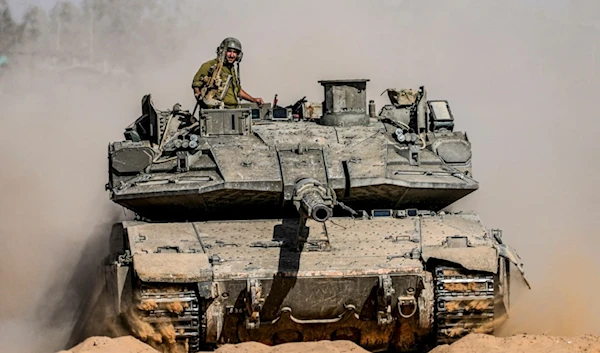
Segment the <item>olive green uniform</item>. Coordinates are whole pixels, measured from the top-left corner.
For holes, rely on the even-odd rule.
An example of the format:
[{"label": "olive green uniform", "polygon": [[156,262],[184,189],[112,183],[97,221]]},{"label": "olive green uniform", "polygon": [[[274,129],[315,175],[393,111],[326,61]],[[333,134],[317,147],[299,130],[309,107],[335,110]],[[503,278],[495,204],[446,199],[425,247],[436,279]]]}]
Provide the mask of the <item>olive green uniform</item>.
[{"label": "olive green uniform", "polygon": [[[226,63],[224,63],[221,72],[221,78],[224,82],[230,74],[232,76],[232,80],[224,97],[223,102],[226,108],[235,108],[238,104],[238,99],[241,88],[239,80],[236,71],[233,66]],[[206,62],[199,69],[194,77],[192,84],[192,88],[197,87],[201,89],[204,84],[201,77],[212,75],[213,71],[217,64],[218,59],[213,59]]]}]

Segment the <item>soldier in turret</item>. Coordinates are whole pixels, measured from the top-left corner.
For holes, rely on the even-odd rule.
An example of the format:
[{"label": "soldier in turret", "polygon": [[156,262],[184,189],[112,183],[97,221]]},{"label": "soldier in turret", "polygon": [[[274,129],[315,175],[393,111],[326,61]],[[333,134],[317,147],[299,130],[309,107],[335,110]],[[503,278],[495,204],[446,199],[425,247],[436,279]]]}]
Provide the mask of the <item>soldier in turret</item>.
[{"label": "soldier in turret", "polygon": [[[264,102],[262,98],[254,98],[241,87],[239,76],[239,64],[242,60],[243,54],[241,43],[237,38],[228,37],[223,40],[217,49],[217,58],[208,61],[203,64],[197,72],[193,79],[192,86],[196,98],[204,108],[237,108],[240,98],[255,103],[262,107]],[[235,63],[238,67],[234,67]]]}]

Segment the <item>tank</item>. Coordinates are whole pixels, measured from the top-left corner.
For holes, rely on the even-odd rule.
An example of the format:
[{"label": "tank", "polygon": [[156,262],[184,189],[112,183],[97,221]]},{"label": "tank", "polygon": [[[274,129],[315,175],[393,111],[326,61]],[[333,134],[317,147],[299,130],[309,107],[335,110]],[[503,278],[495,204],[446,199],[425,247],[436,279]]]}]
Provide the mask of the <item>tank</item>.
[{"label": "tank", "polygon": [[465,132],[454,131],[454,116],[446,100],[428,100],[425,88],[387,90],[390,101],[377,114],[373,100],[367,103],[367,79],[319,81],[325,93],[317,117],[293,113],[291,107],[245,105],[237,109],[214,109],[184,110],[178,103],[169,110],[156,110],[149,95],[142,97],[142,115],[125,129],[125,140],[108,144],[109,181],[106,186],[113,201],[134,212],[137,219],[116,224],[111,235],[111,254],[106,264],[107,292],[114,316],[120,318],[135,336],[164,351],[194,352],[228,343],[255,341],[271,345],[296,341],[350,340],[371,351],[416,352],[455,340],[471,332],[492,333],[509,311],[512,273],[524,275],[521,260],[512,248],[503,243],[501,230],[485,228],[477,214],[447,211],[446,207],[478,189],[478,182],[473,178],[471,145]]}]

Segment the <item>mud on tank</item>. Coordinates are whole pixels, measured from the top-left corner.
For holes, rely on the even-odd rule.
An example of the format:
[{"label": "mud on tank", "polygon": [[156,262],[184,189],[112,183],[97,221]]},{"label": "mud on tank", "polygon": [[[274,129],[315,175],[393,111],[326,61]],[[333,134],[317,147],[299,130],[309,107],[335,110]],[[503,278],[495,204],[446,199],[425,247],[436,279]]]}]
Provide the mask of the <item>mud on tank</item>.
[{"label": "mud on tank", "polygon": [[142,116],[125,130],[126,140],[109,144],[109,192],[113,201],[137,213],[137,219],[115,225],[111,238],[111,254],[106,267],[106,296],[112,304],[113,315],[126,322],[133,335],[166,352],[176,347],[192,352],[226,343],[256,341],[271,345],[285,342],[348,339],[372,351],[415,351],[456,340],[470,332],[492,332],[509,310],[510,274],[523,272],[519,256],[501,240],[501,231],[485,229],[477,214],[443,212],[444,208],[479,188],[472,175],[471,145],[465,132],[454,131],[454,117],[446,100],[427,100],[426,88],[387,90],[391,102],[376,115],[373,102],[367,103],[367,79],[319,81],[325,91],[319,120],[275,111],[276,107],[205,110],[192,114],[176,104],[170,111],[156,111],[149,95],[142,99]]}]

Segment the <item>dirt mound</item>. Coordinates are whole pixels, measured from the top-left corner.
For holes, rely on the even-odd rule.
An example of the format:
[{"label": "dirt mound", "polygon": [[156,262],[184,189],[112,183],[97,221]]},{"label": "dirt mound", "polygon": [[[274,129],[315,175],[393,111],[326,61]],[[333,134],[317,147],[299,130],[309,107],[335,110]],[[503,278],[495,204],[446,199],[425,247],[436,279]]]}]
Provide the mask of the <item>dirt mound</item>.
[{"label": "dirt mound", "polygon": [[216,353],[352,353],[365,353],[369,352],[352,342],[348,341],[320,341],[318,342],[286,343],[272,347],[260,343],[250,342],[233,345],[225,345],[216,350]]},{"label": "dirt mound", "polygon": [[[254,342],[250,342],[232,345],[225,345],[216,350],[216,353],[303,353],[366,353],[368,352],[352,342],[346,341],[321,341],[319,342],[289,343],[280,345],[273,347]],[[57,353],[160,353],[148,345],[130,336],[126,336],[112,339],[107,337],[92,337],[87,339],[83,342],[67,351],[61,351]]]},{"label": "dirt mound", "polygon": [[583,352],[590,353],[600,353],[600,336],[586,335],[571,337],[566,337],[543,335],[539,335],[521,334],[508,337],[498,337],[482,334],[471,334],[450,345],[443,345],[435,348],[429,353],[478,353],[482,352],[499,353],[577,353]]},{"label": "dirt mound", "polygon": [[57,353],[159,353],[157,351],[148,345],[130,336],[125,336],[117,338],[99,337],[91,337],[67,351],[62,351]]},{"label": "dirt mound", "polygon": [[[508,337],[498,337],[482,334],[471,334],[451,345],[444,345],[436,347],[429,353],[478,353],[482,352],[499,353],[600,353],[600,336],[586,335],[571,337],[562,337],[558,336],[521,334]],[[250,342],[232,345],[225,345],[216,350],[216,353],[362,353],[369,352],[349,341],[321,341],[318,342],[288,343],[272,347],[260,343]],[[160,353],[153,348],[130,336],[112,339],[107,337],[92,337],[67,351],[62,351],[57,353]]]}]

